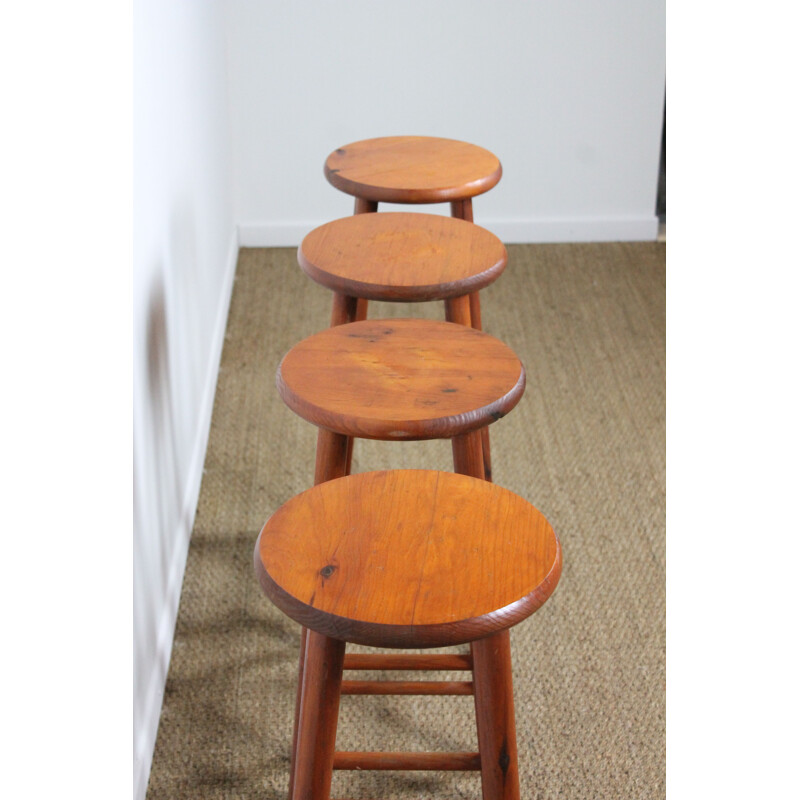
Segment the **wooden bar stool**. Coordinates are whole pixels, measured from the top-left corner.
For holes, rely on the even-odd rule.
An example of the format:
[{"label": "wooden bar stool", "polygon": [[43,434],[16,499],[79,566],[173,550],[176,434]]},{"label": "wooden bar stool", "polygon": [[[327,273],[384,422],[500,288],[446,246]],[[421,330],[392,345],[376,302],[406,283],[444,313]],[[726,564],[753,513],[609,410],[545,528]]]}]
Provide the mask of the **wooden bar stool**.
[{"label": "wooden bar stool", "polygon": [[[473,222],[472,198],[486,192],[496,185],[502,176],[502,167],[498,158],[488,150],[465,142],[437,137],[397,136],[363,140],[340,147],[329,155],[324,166],[325,177],[336,188],[355,197],[355,213],[376,212],[380,202],[400,204],[429,204],[450,202],[452,216]],[[480,301],[476,293],[470,298],[472,326],[481,328]],[[358,319],[366,319],[366,300],[360,300]]]},{"label": "wooden bar stool", "polygon": [[[254,554],[255,569],[264,592],[281,610],[308,630],[306,657],[301,673],[293,789],[289,800],[328,800],[333,769],[480,770],[484,800],[518,800],[519,792],[509,629],[536,611],[554,591],[562,570],[559,540],[542,514],[518,495],[487,482],[457,474],[424,470],[396,470],[361,474],[323,483],[293,498],[275,512],[261,531]],[[340,694],[474,694],[479,753],[336,752],[335,742]],[[344,656],[347,641],[377,647],[420,649],[470,643],[471,655],[459,657],[472,672],[472,682],[410,682],[342,681],[343,669],[362,669],[361,662]],[[427,668],[453,668],[443,660],[454,656],[423,656]],[[403,669],[412,655],[394,657]]]},{"label": "wooden bar stool", "polygon": [[[332,326],[354,321],[358,318],[357,303],[359,299],[399,302],[444,301],[446,320],[471,326],[470,295],[475,296],[501,274],[507,263],[507,252],[501,241],[487,230],[462,220],[429,214],[407,213],[384,213],[380,214],[362,214],[333,221],[316,228],[305,237],[298,250],[297,259],[302,270],[315,281],[333,291]],[[485,477],[491,480],[491,461],[488,429],[483,429],[482,440]]]},{"label": "wooden bar stool", "polygon": [[353,437],[392,441],[443,438],[452,440],[455,471],[484,479],[480,431],[509,412],[518,402],[525,387],[525,372],[515,352],[491,335],[459,324],[421,319],[362,320],[329,328],[298,343],[285,355],[277,372],[277,386],[282,399],[295,413],[319,427],[315,484],[347,474],[349,445]]},{"label": "wooden bar stool", "polygon": [[380,214],[364,214],[338,219],[315,228],[303,240],[297,252],[298,264],[309,277],[334,292],[333,325],[353,320],[352,298],[396,302],[450,301],[445,303],[448,319],[472,326],[467,298],[499,278],[507,263],[507,252],[502,242],[492,233],[479,226],[457,219],[435,215],[405,212],[389,212]]}]

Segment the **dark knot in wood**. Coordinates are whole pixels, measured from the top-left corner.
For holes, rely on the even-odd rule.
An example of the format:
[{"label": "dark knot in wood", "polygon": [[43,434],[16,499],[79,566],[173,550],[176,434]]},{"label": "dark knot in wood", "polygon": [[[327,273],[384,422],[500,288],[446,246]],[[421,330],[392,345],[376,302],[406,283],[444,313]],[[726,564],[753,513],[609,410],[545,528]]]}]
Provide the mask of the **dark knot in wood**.
[{"label": "dark knot in wood", "polygon": [[508,753],[507,745],[507,741],[504,739],[500,752],[499,756],[498,763],[504,776],[508,773],[507,772],[510,762],[510,757]]}]

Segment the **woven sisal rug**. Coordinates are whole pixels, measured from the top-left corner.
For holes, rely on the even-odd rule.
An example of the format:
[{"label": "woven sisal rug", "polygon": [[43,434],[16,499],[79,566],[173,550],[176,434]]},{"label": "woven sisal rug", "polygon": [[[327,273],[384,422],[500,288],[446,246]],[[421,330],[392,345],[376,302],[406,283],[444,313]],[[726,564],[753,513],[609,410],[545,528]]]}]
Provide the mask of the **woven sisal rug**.
[{"label": "woven sisal rug", "polygon": [[[522,797],[537,799],[664,798],[665,779],[665,245],[649,243],[510,246],[507,272],[482,294],[484,329],[516,350],[527,370],[528,387],[518,407],[491,427],[494,481],[524,496],[544,512],[560,536],[564,554],[563,577],[552,598],[534,616],[511,631]],[[295,342],[328,325],[331,296],[300,273],[293,249],[241,250],[222,360],[204,476],[189,555],[148,794],[149,800],[220,798],[285,800],[297,669],[298,626],[275,609],[262,594],[252,571],[252,550],[261,525],[281,503],[312,484],[316,431],[283,406],[273,385],[279,359]],[[337,749],[477,750],[471,697],[344,697],[341,706]],[[346,773],[334,774],[333,798],[479,798],[480,773]],[[388,443],[357,441],[353,471],[402,467],[451,468],[449,443]],[[371,316],[444,316],[440,303],[415,306],[371,304]]]}]

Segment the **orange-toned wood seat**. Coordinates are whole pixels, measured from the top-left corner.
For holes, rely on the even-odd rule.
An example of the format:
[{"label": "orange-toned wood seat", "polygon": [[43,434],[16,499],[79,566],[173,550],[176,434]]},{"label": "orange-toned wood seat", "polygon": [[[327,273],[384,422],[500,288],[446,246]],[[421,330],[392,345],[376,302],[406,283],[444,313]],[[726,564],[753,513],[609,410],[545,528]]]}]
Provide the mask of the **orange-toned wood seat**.
[{"label": "orange-toned wood seat", "polygon": [[[461,475],[424,470],[401,470],[358,474],[320,484],[287,502],[266,522],[256,546],[254,564],[262,589],[281,610],[307,628],[306,656],[301,668],[291,800],[328,800],[333,769],[448,769],[481,770],[484,800],[518,800],[518,771],[508,630],[538,609],[554,591],[561,572],[561,547],[549,523],[532,505],[513,493],[485,481]],[[474,694],[479,753],[337,753],[334,749],[340,694]],[[377,668],[472,670],[472,682],[413,682],[342,681],[343,669]],[[393,648],[428,648],[471,642],[471,655],[400,656],[377,663],[371,655],[345,656],[346,642]]]},{"label": "orange-toned wood seat", "polygon": [[358,141],[339,147],[326,158],[324,169],[325,178],[336,188],[360,200],[372,203],[423,204],[464,202],[493,188],[502,177],[502,167],[498,158],[488,150],[470,143],[446,138],[419,136],[391,136]]},{"label": "orange-toned wood seat", "polygon": [[[472,198],[488,191],[497,184],[503,174],[499,158],[486,149],[463,141],[428,136],[394,136],[357,141],[337,149],[325,160],[324,173],[331,185],[355,198],[355,214],[376,212],[380,202],[400,204],[431,204],[450,202],[452,216],[473,222]],[[480,329],[481,319],[479,294],[471,295],[471,325]],[[359,319],[366,318],[366,299],[359,302]]]},{"label": "orange-toned wood seat", "polygon": [[[457,219],[436,215],[405,212],[390,212],[379,214],[362,214],[335,220],[313,229],[302,241],[297,254],[298,264],[307,275],[339,296],[393,302],[442,301],[465,297],[486,287],[501,275],[507,263],[507,252],[502,242],[492,233],[476,225]],[[332,321],[338,325],[345,321],[337,315]],[[470,326],[471,320],[466,316],[458,320]]]},{"label": "orange-toned wood seat", "polygon": [[455,323],[418,319],[393,319],[385,320],[365,320],[329,328],[298,343],[285,355],[278,369],[277,384],[282,399],[296,413],[319,428],[317,455],[316,483],[344,475],[350,469],[347,456],[353,437],[392,441],[443,438],[452,439],[455,470],[485,479],[481,446],[481,429],[501,418],[515,406],[525,389],[525,370],[515,353],[505,344],[486,333]]}]

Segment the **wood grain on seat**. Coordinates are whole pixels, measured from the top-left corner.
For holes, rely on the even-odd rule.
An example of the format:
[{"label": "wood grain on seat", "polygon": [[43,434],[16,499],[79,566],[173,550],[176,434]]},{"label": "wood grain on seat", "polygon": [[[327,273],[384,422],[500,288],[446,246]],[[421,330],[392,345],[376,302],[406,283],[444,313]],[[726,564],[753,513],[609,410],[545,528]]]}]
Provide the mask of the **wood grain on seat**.
[{"label": "wood grain on seat", "polygon": [[511,627],[537,610],[553,592],[561,572],[561,550],[556,534],[542,514],[520,496],[488,482],[452,473],[423,470],[395,470],[357,474],[321,484],[289,500],[265,524],[256,547],[255,566],[263,589],[279,608],[303,625],[326,636],[369,645],[388,647],[436,647],[476,640]]},{"label": "wood grain on seat", "polygon": [[457,437],[488,425],[508,413],[518,402],[525,388],[525,372],[518,358],[506,344],[487,334],[456,323],[417,319],[363,320],[330,328],[301,341],[286,354],[279,367],[276,380],[280,396],[295,413],[317,426],[347,436],[388,440],[407,440]]},{"label": "wood grain on seat", "polygon": [[339,190],[367,201],[398,203],[435,203],[467,199],[483,193],[495,186],[502,176],[502,167],[498,158],[488,150],[465,142],[443,138],[412,136],[395,136],[358,141],[339,148],[329,155],[325,162],[324,173],[329,182]]},{"label": "wood grain on seat", "polygon": [[372,300],[415,302],[437,300],[465,295],[478,291],[494,281],[507,265],[507,250],[496,236],[483,228],[462,220],[438,215],[402,212],[378,214],[360,214],[332,221],[315,229],[304,238],[297,253],[298,264],[309,277],[337,293]]}]

